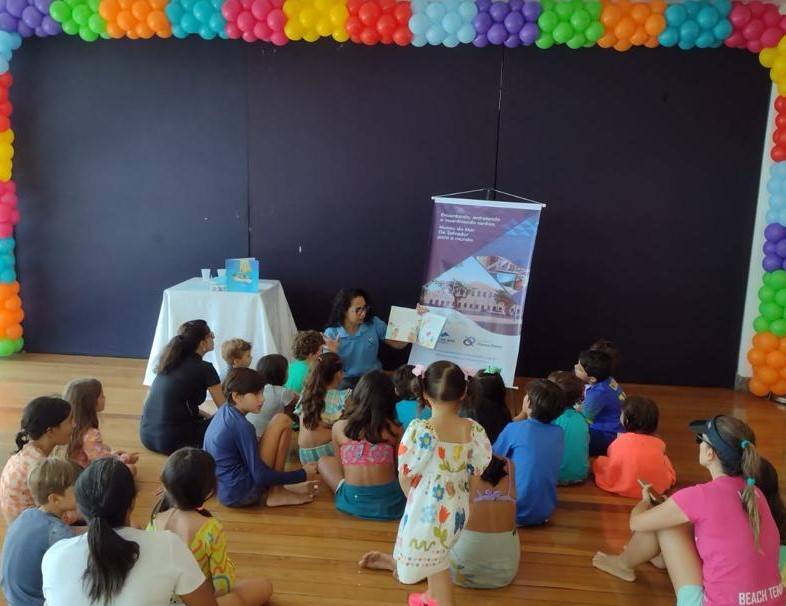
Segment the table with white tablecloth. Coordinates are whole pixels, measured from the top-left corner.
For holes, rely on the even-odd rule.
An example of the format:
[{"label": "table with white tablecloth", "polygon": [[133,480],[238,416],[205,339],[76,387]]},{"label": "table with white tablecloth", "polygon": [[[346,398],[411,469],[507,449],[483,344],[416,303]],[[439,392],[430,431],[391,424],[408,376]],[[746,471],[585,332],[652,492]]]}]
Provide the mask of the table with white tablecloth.
[{"label": "table with white tablecloth", "polygon": [[155,368],[160,354],[167,342],[176,335],[179,326],[188,320],[204,319],[215,334],[215,350],[204,355],[203,359],[213,364],[222,376],[226,370],[226,365],[220,354],[221,342],[233,338],[242,338],[252,343],[252,369],[256,364],[257,360],[266,354],[277,353],[290,357],[294,337],[297,329],[280,282],[276,280],[259,280],[259,293],[232,292],[211,290],[210,283],[200,278],[193,278],[165,290],[144,380],[144,385],[150,385],[155,377]]}]

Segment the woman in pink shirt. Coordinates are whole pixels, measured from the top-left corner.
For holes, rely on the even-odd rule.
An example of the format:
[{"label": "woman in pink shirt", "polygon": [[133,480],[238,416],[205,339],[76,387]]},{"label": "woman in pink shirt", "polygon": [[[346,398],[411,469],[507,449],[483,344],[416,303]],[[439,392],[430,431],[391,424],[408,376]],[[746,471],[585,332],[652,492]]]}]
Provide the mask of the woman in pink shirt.
[{"label": "woman in pink shirt", "polygon": [[723,606],[732,605],[783,606],[786,601],[778,567],[779,533],[765,497],[755,484],[761,466],[753,431],[743,422],[733,417],[721,415],[705,421],[694,421],[690,425],[699,445],[699,462],[710,474],[712,481],[680,490],[660,504],[653,505],[649,485],[642,489],[642,500],[631,512],[630,525],[633,535],[622,553],[614,556],[599,551],[593,559],[593,566],[627,581],[635,581],[635,567],[650,560],[667,568],[676,593],[678,606]]}]

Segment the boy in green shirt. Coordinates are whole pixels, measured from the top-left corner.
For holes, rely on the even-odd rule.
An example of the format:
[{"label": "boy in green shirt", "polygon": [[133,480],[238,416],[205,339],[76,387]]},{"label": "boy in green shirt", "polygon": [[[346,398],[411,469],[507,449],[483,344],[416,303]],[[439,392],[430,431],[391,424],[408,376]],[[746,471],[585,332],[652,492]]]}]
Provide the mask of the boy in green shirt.
[{"label": "boy in green shirt", "polygon": [[552,423],[561,427],[564,433],[564,441],[563,456],[560,467],[558,485],[579,484],[587,479],[589,468],[589,426],[584,416],[573,407],[583,401],[584,384],[573,372],[565,371],[555,371],[548,376],[548,380],[558,385],[565,395],[565,408],[562,414]]},{"label": "boy in green shirt", "polygon": [[283,387],[299,394],[302,392],[304,382],[308,372],[319,354],[324,344],[324,340],[323,336],[319,331],[311,330],[300,331],[296,334],[293,345],[293,354],[294,358],[289,362],[287,380]]}]

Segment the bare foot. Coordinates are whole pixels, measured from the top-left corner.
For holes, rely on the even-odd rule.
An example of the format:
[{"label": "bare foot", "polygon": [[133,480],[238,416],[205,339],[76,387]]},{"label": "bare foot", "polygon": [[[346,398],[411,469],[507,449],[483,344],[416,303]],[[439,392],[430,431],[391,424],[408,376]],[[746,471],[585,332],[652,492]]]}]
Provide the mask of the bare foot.
[{"label": "bare foot", "polygon": [[274,507],[303,504],[312,502],[314,498],[312,494],[297,494],[285,489],[281,486],[277,486],[270,489],[267,494],[266,503],[267,507]]},{"label": "bare foot", "polygon": [[285,489],[293,493],[303,495],[316,495],[319,488],[319,482],[315,480],[313,481],[305,481],[300,483],[284,485]]},{"label": "bare foot", "polygon": [[658,555],[651,559],[650,562],[652,565],[661,570],[666,569],[666,565],[664,560],[662,554],[658,554]]},{"label": "bare foot", "polygon": [[636,576],[634,570],[624,565],[621,561],[620,556],[609,555],[602,552],[597,552],[593,558],[593,566],[607,573],[626,581],[632,582],[636,580]]},{"label": "bare foot", "polygon": [[364,554],[357,564],[362,568],[381,570],[387,570],[391,571],[395,570],[395,561],[392,555],[376,551],[371,551]]}]

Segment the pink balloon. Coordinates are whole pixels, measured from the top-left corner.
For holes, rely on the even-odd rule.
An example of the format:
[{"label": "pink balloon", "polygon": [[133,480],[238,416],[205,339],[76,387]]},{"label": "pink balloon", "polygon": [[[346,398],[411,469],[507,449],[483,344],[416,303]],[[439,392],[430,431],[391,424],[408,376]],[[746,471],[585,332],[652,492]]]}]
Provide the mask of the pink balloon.
[{"label": "pink balloon", "polygon": [[18,222],[20,218],[20,214],[18,210],[14,210],[11,215],[11,223],[14,224],[18,223]]},{"label": "pink balloon", "polygon": [[250,11],[253,0],[240,0],[241,5],[244,10]]},{"label": "pink balloon", "polygon": [[230,39],[239,39],[242,35],[241,31],[234,22],[228,21],[225,26],[225,30],[227,34]]},{"label": "pink balloon", "polygon": [[735,30],[724,42],[727,47],[734,48],[741,48],[745,46],[746,42],[740,31]]},{"label": "pink balloon", "polygon": [[278,46],[282,46],[287,44],[289,40],[283,32],[279,31],[275,31],[271,36],[271,41],[274,45]]},{"label": "pink balloon", "polygon": [[15,205],[17,204],[17,197],[15,193],[3,193],[0,197],[0,203],[4,204]]},{"label": "pink balloon", "polygon": [[0,206],[0,223],[11,223],[12,221],[10,208],[6,207]]},{"label": "pink balloon", "polygon": [[764,24],[759,20],[752,20],[742,28],[742,33],[745,39],[749,41],[759,40],[764,30]]},{"label": "pink balloon", "polygon": [[758,53],[762,50],[763,46],[760,40],[752,40],[747,43],[746,47],[749,52],[754,53]]},{"label": "pink balloon", "polygon": [[735,3],[729,15],[729,19],[733,26],[737,28],[741,28],[750,20],[751,16],[750,10],[744,5]]},{"label": "pink balloon", "polygon": [[765,12],[766,8],[764,4],[759,0],[754,0],[748,4],[748,6],[752,15],[757,17],[761,15]]},{"label": "pink balloon", "polygon": [[251,6],[251,11],[254,17],[259,21],[263,21],[272,8],[267,0],[254,0]]},{"label": "pink balloon", "polygon": [[13,232],[13,227],[11,223],[0,223],[0,238],[7,238],[12,236]]},{"label": "pink balloon", "polygon": [[255,36],[264,41],[269,41],[272,33],[270,29],[264,21],[258,21],[254,27],[254,32]]},{"label": "pink balloon", "polygon": [[242,37],[242,38],[245,42],[249,42],[249,43],[257,41],[257,37],[252,33],[254,32],[243,32]]},{"label": "pink balloon", "polygon": [[766,27],[772,27],[776,26],[780,20],[781,16],[776,6],[774,5],[768,4],[765,12],[762,16],[762,21]]},{"label": "pink balloon", "polygon": [[283,31],[284,27],[286,23],[286,16],[281,9],[275,8],[268,13],[266,20],[267,26],[273,31],[278,32]]},{"label": "pink balloon", "polygon": [[241,10],[241,6],[239,0],[226,0],[222,6],[221,10],[222,14],[227,21],[235,21],[237,17]]},{"label": "pink balloon", "polygon": [[768,27],[762,34],[760,38],[761,43],[764,48],[771,48],[777,46],[779,41],[783,35],[783,33],[779,28],[775,27]]},{"label": "pink balloon", "polygon": [[254,26],[255,20],[251,13],[247,11],[242,11],[238,16],[236,21],[239,28],[244,34],[252,31]]}]

